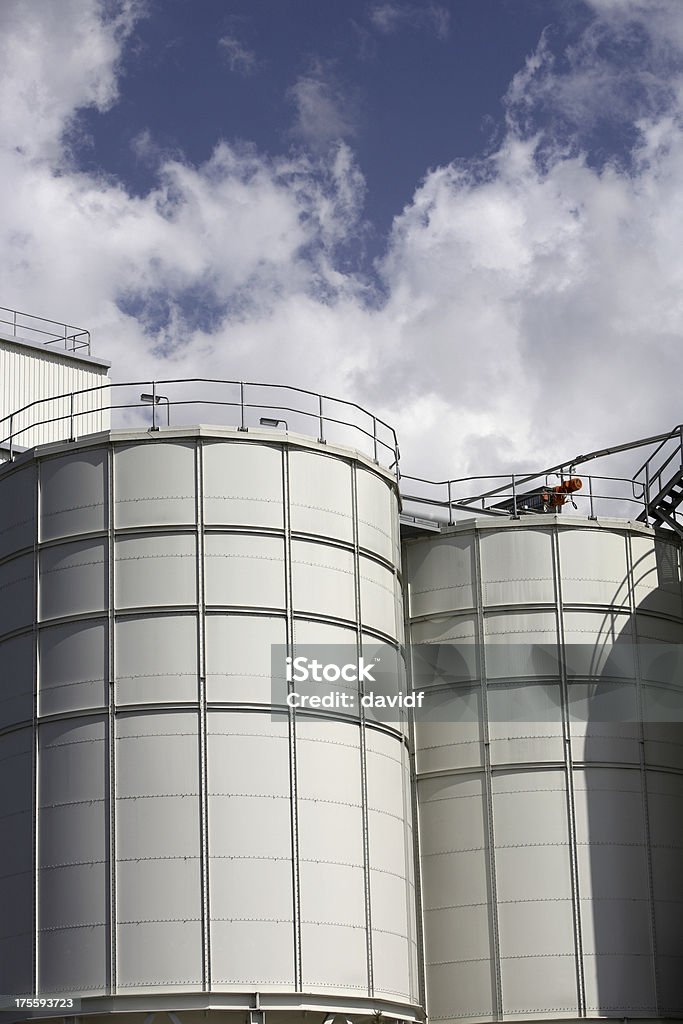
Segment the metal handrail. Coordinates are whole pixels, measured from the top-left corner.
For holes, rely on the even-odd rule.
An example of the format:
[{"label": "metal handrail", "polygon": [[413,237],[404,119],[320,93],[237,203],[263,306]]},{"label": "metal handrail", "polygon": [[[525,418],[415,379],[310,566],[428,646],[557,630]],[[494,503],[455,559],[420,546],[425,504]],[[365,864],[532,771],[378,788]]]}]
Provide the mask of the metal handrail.
[{"label": "metal handrail", "polygon": [[[141,401],[127,402],[116,404],[100,402],[95,408],[77,408],[84,396],[107,395],[120,388],[144,388],[152,391],[151,407],[152,429],[156,429],[157,396],[160,388],[167,389],[175,385],[208,385],[239,388],[239,400],[194,397],[172,401],[168,400],[169,412],[188,406],[212,406],[239,409],[239,429],[248,431],[247,418],[248,411],[293,413],[315,422],[319,442],[327,443],[326,426],[333,424],[349,428],[371,443],[372,458],[377,464],[394,471],[398,481],[400,453],[396,433],[392,426],[356,403],[289,385],[206,378],[176,378],[153,381],[111,382],[34,400],[0,419],[0,445],[8,446],[11,459],[18,438],[34,429],[56,423],[69,421],[69,439],[76,439],[79,418],[103,412],[145,409],[149,407]],[[315,410],[307,409],[301,405],[278,404],[268,401],[249,401],[248,389],[283,391],[315,399]],[[333,415],[325,407],[326,403],[356,411],[368,419],[366,425]],[[50,415],[55,409],[49,403],[67,402],[67,411],[57,415]],[[387,441],[380,435],[380,428],[387,432]]]},{"label": "metal handrail", "polygon": [[[522,513],[534,514],[524,490],[534,493],[552,486],[548,478],[574,475],[576,464],[656,443],[657,447],[632,478],[600,474],[582,475],[585,489],[572,495],[573,500],[588,503],[589,519],[596,519],[596,503],[638,505],[640,518],[647,522],[652,479],[657,479],[679,451],[683,467],[683,425],[668,432],[591,453],[540,471],[473,475],[436,481],[399,473],[400,452],[395,428],[357,403],[286,384],[197,377],[113,382],[34,400],[0,419],[0,445],[8,446],[11,459],[19,439],[35,429],[58,423],[69,424],[64,433],[75,440],[82,417],[150,408],[137,399],[113,403],[110,399],[122,389],[140,388],[151,393],[139,397],[151,400],[151,429],[157,430],[157,401],[166,402],[168,417],[187,406],[237,409],[237,429],[246,430],[254,428],[253,412],[291,414],[303,418],[305,435],[311,423],[316,424],[310,435],[327,444],[331,425],[350,429],[360,438],[376,464],[395,472],[403,503],[447,511],[448,524],[454,523],[454,512],[517,517]],[[672,438],[680,439],[675,451],[650,475],[651,464]],[[238,389],[234,397],[222,390],[219,397],[199,395],[196,390],[203,386]],[[434,497],[411,492],[411,484],[446,490]],[[172,395],[170,388],[194,386],[191,396]],[[603,483],[619,484],[619,494],[603,494]],[[482,491],[476,485],[486,481],[496,485]],[[331,406],[339,407],[342,413],[333,416]],[[645,470],[645,485],[636,478]],[[159,395],[160,388],[169,394]],[[282,402],[273,401],[282,395]]]},{"label": "metal handrail", "polygon": [[668,434],[662,436],[661,442],[639,469],[634,472],[633,477],[634,481],[640,475],[669,440],[670,440],[678,434],[680,436],[683,429],[683,424],[679,424],[673,428]]},{"label": "metal handrail", "polygon": [[[440,509],[447,513],[449,526],[454,524],[454,512],[465,512],[471,515],[487,515],[492,517],[517,518],[522,514],[538,514],[524,509],[525,493],[520,491],[520,486],[536,480],[538,490],[548,488],[547,478],[549,474],[545,471],[533,473],[476,475],[450,480],[434,481],[402,474],[401,498],[404,504],[413,504],[431,509]],[[644,510],[643,496],[637,497],[630,492],[633,478],[600,474],[581,475],[585,490],[572,494],[563,508],[564,514],[568,514],[567,505],[573,501],[587,504],[588,518],[592,520],[597,518],[597,505],[604,502],[613,505],[636,504],[639,513]],[[407,487],[408,482],[425,484],[446,489],[446,494],[441,497],[432,497],[408,492]],[[470,485],[482,480],[499,481],[499,485],[482,493],[473,493],[470,487],[456,485]],[[605,493],[602,484],[621,484],[620,493],[616,494]],[[505,508],[496,507],[486,500],[494,496],[497,504],[511,503],[511,507]]]},{"label": "metal handrail", "polygon": [[[91,340],[89,331],[46,318],[0,306],[0,314],[5,312],[11,315],[11,320],[0,316],[0,324],[6,324],[12,327],[12,337],[18,337],[18,331],[26,331],[47,337],[43,344],[47,346],[63,342],[65,350],[74,353],[86,350],[86,354],[90,355]],[[25,320],[37,321],[42,324],[62,328],[59,332],[48,330],[23,322]]]},{"label": "metal handrail", "polygon": [[[633,493],[636,498],[642,498],[645,505],[645,518],[647,522],[653,514],[650,510],[651,499],[655,501],[668,485],[663,482],[663,474],[677,456],[679,471],[683,471],[683,425],[678,425],[669,433],[641,467],[635,473],[633,479]],[[653,469],[654,459],[663,452],[668,442],[676,439],[677,443],[666,459]],[[636,493],[636,487],[640,487],[640,494]],[[643,472],[645,479],[638,479]],[[675,520],[675,511],[673,515]]]}]

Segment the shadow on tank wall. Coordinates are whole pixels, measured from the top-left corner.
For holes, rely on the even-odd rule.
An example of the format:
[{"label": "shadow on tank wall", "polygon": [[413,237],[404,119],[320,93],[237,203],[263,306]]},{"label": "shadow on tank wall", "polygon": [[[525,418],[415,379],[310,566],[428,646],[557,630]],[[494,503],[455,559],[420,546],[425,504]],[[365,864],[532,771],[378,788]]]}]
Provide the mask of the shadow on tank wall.
[{"label": "shadow on tank wall", "polygon": [[633,558],[631,596],[634,612],[627,627],[605,619],[603,649],[596,644],[592,669],[597,680],[588,684],[570,683],[570,692],[583,685],[588,699],[580,706],[585,724],[583,759],[586,764],[584,789],[576,794],[578,827],[584,815],[587,847],[579,847],[579,857],[587,861],[592,897],[589,913],[581,915],[587,1010],[607,1015],[683,1017],[683,645],[680,550],[664,539],[655,541],[654,549]]}]

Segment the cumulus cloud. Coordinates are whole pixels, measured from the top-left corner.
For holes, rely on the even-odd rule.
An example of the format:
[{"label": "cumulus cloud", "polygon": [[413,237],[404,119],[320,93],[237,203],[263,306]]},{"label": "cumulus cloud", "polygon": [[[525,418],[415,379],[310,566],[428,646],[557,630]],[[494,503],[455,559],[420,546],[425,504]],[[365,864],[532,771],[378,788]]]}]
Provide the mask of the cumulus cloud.
[{"label": "cumulus cloud", "polygon": [[[81,108],[115,102],[122,51],[139,11],[124,3],[106,17],[96,0],[54,4],[38,0],[30,6],[7,2],[2,6],[3,96],[17,99],[15,110],[2,103],[0,230],[3,252],[0,276],[2,303],[91,327],[99,353],[112,359],[117,378],[195,375],[209,367],[215,376],[293,383],[360,401],[398,427],[406,473],[455,475],[555,461],[585,449],[664,428],[680,420],[679,382],[683,372],[683,198],[683,157],[680,17],[678,3],[592,0],[594,19],[571,52],[555,55],[548,37],[510,86],[507,129],[498,150],[480,161],[455,161],[428,173],[395,223],[377,271],[379,284],[348,268],[344,247],[363,230],[364,181],[346,137],[353,128],[330,78],[311,70],[293,94],[301,124],[299,152],[270,159],[252,148],[219,143],[208,162],[193,167],[180,157],[161,159],[157,184],[146,196],[131,196],[121,184],[70,168],[64,157],[64,134]],[[567,99],[597,60],[602,81],[615,81],[614,97],[631,79],[609,47],[628,32],[633,40],[634,75],[654,76],[629,115],[625,104],[619,116],[632,132],[628,163],[587,156],[585,129],[603,98],[580,86],[581,105]],[[553,82],[566,127],[564,138],[532,110],[551,110]],[[64,44],[58,72],[49,57],[75,32],[87,37],[89,57]],[[654,64],[654,51],[667,56],[661,75]]]},{"label": "cumulus cloud", "polygon": [[232,72],[247,76],[251,74],[256,70],[258,63],[255,53],[238,40],[235,36],[229,35],[225,35],[219,41],[219,45],[225,58],[229,65]]},{"label": "cumulus cloud", "polygon": [[434,3],[424,4],[401,2],[397,0],[383,0],[372,5],[369,12],[370,21],[377,30],[384,34],[390,34],[407,27],[422,28],[432,31],[442,40],[448,37],[450,25],[450,13],[447,8]]},{"label": "cumulus cloud", "polygon": [[144,11],[143,0],[120,0],[113,9],[93,0],[60,0],[59,4],[40,0],[28,5],[21,0],[5,0],[0,6],[0,135],[4,144],[28,157],[58,158],[61,154],[61,140],[78,110],[88,107],[103,111],[109,108],[118,96],[121,49]]}]

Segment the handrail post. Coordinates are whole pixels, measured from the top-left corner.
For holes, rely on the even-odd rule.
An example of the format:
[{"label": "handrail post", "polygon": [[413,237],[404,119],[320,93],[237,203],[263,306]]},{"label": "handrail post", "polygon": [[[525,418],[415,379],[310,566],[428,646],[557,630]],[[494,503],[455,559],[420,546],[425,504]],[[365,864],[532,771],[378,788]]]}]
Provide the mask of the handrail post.
[{"label": "handrail post", "polygon": [[10,414],[9,421],[10,430],[9,445],[9,461],[12,462],[13,460],[13,441],[14,437],[13,426],[13,414]]},{"label": "handrail post", "polygon": [[449,516],[448,525],[451,526],[453,525],[452,510],[452,482],[450,479],[447,481],[448,493],[448,504]]},{"label": "handrail post", "polygon": [[590,509],[589,520],[596,520],[597,518],[594,513],[594,500],[593,493],[592,476],[588,476],[589,486],[589,503]]},{"label": "handrail post", "polygon": [[518,511],[517,506],[517,500],[516,485],[515,474],[512,474],[511,479],[512,486],[513,508],[513,515],[511,518],[515,519],[519,519]]},{"label": "handrail post", "polygon": [[318,396],[318,408],[319,430],[319,436],[318,440],[322,443],[325,443],[324,428],[323,403],[323,397],[320,393]]},{"label": "handrail post", "polygon": [[645,521],[648,526],[649,524],[649,509],[650,499],[649,495],[650,489],[649,464],[647,461],[644,467],[645,471],[645,482],[643,494],[644,498],[644,503]]},{"label": "handrail post", "polygon": [[373,426],[373,454],[374,462],[378,464],[378,450],[377,427],[376,418],[373,414],[372,418]]},{"label": "handrail post", "polygon": [[244,390],[244,382],[240,381],[240,417],[241,417],[239,429],[241,431],[246,431],[245,420]]},{"label": "handrail post", "polygon": [[152,383],[152,430],[156,431],[158,428],[156,424],[156,383],[154,380]]},{"label": "handrail post", "polygon": [[72,391],[70,394],[70,441],[74,442],[76,439],[74,435],[74,394]]}]

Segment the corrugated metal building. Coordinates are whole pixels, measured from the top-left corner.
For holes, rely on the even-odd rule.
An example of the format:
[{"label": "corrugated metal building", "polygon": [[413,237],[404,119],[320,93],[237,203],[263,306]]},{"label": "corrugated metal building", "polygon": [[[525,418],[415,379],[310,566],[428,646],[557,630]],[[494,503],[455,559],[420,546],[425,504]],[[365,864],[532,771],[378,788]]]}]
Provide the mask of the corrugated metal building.
[{"label": "corrugated metal building", "polygon": [[[0,463],[9,457],[9,438],[12,437],[14,448],[21,450],[53,440],[94,433],[108,428],[110,423],[108,377],[110,362],[90,355],[89,348],[48,347],[45,342],[0,332]],[[73,393],[79,393],[73,402],[69,396]]]}]

